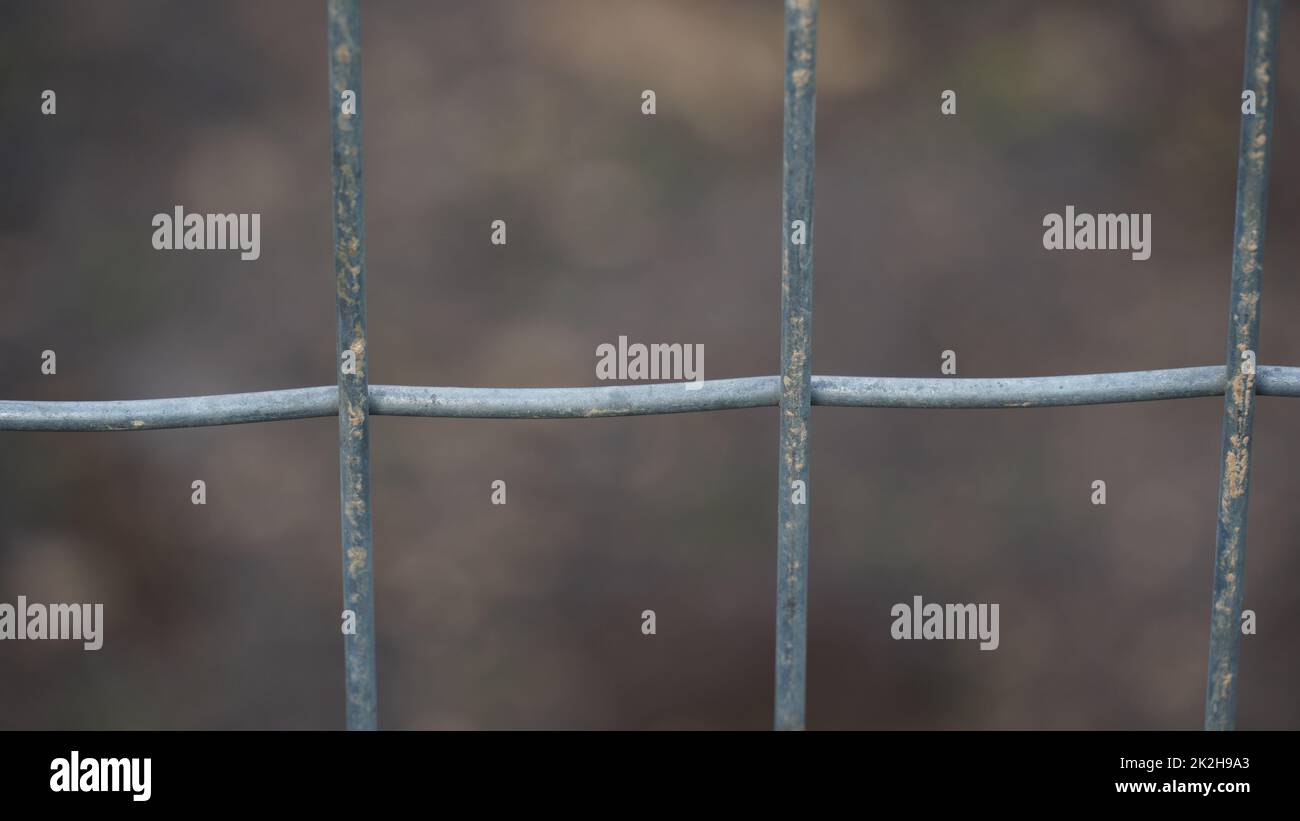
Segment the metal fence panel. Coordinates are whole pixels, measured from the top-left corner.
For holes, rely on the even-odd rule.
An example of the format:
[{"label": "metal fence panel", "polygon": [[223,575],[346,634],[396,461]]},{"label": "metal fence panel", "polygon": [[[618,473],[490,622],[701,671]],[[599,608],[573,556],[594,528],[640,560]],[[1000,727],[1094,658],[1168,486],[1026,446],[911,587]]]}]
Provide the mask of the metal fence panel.
[{"label": "metal fence panel", "polygon": [[[1145,401],[1223,395],[1225,406],[1205,718],[1205,729],[1231,729],[1235,723],[1247,508],[1255,396],[1300,397],[1300,368],[1255,365],[1276,69],[1279,0],[1249,0],[1244,88],[1255,93],[1256,114],[1243,113],[1238,160],[1238,182],[1226,368],[1215,366],[1117,373],[1015,378],[921,378],[813,376],[811,360],[816,0],[785,0],[785,71],[782,228],[781,371],[779,375],[705,381],[686,390],[680,383],[576,388],[513,389],[368,385],[365,305],[365,254],[358,0],[327,0],[332,152],[333,225],[339,377],[337,386],[147,400],[62,402],[0,400],[0,430],[55,431],[136,431],[338,416],[344,609],[355,614],[356,633],[344,633],[348,729],[377,728],[369,414],[432,417],[521,419],[610,417],[778,406],[780,423],[774,727],[801,730],[805,724],[808,532],[808,438],[812,406],[919,408],[1028,408]],[[343,91],[355,91],[356,112],[343,111]],[[804,503],[796,502],[795,482],[802,482]]]}]

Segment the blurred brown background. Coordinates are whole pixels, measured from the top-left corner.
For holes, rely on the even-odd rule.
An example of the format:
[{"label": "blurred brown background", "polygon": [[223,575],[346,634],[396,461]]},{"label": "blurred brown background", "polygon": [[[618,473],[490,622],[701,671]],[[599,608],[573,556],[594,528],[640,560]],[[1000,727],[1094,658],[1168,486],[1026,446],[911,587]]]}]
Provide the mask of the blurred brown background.
[{"label": "blurred brown background", "polygon": [[[822,2],[818,69],[814,369],[819,374],[938,375],[940,351],[956,350],[960,376],[1040,375],[1218,364],[1224,355],[1245,3],[1220,0],[1143,2]],[[780,2],[367,2],[362,13],[371,383],[529,387],[594,384],[595,346],[616,340],[704,343],[709,379],[778,371],[782,15]],[[0,14],[0,397],[20,399],[145,398],[333,384],[334,356],[325,16],[322,2],[84,2],[6,3]],[[1022,411],[815,410],[812,433],[808,720],[812,728],[1199,728],[1203,703],[1222,401],[1206,400]],[[776,410],[753,411],[585,421],[469,421],[375,418],[372,432],[381,726],[392,728],[767,728],[772,720]],[[105,648],[92,654],[67,641],[0,644],[0,728],[339,728],[344,720],[336,420],[321,420],[133,434],[0,433],[0,599],[105,603]],[[1300,728],[1298,577],[1300,401],[1262,398],[1257,416],[1246,589],[1260,632],[1242,642],[1239,725],[1245,728]],[[1297,202],[1300,185],[1300,28],[1283,15],[1260,362],[1300,365]],[[151,216],[179,204],[188,210],[262,213],[262,257],[153,251]],[[974,642],[892,642],[889,606],[919,594],[929,601],[1001,603],[1001,649],[981,653]],[[1152,212],[1153,256],[1043,251],[1041,218],[1070,204],[1082,211]],[[489,245],[489,223],[508,220],[509,246]],[[659,635],[641,636],[639,613],[656,609]],[[958,91],[958,116],[939,115],[944,88]],[[490,482],[507,480],[509,505],[490,505]],[[640,92],[657,90],[658,116],[640,115]],[[40,351],[57,351],[58,376],[40,375]],[[1092,480],[1108,482],[1108,505],[1089,504]],[[44,88],[58,92],[57,116],[39,114]],[[190,505],[193,479],[208,482],[208,505]]]}]

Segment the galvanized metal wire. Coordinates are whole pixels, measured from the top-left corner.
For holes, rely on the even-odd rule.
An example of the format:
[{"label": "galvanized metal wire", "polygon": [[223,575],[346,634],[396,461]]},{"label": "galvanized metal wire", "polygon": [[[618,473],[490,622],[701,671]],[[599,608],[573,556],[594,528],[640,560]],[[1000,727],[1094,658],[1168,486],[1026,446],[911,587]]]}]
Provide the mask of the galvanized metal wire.
[{"label": "galvanized metal wire", "polygon": [[[1126,403],[1225,395],[1226,377],[1221,365],[1188,368],[1063,376],[996,378],[917,378],[845,376],[812,376],[811,405],[830,407],[964,409],[1034,408]],[[780,395],[779,376],[705,380],[698,389],[688,390],[683,382],[564,388],[494,388],[369,385],[369,415],[474,419],[563,419],[617,417],[730,410],[777,406]],[[0,431],[136,431],[243,424],[335,416],[338,412],[338,390],[330,386],[271,391],[155,399],[92,401],[0,401]],[[1300,367],[1259,366],[1255,381],[1257,395],[1300,398]]]},{"label": "galvanized metal wire", "polygon": [[774,727],[779,730],[800,730],[805,723],[806,631],[809,507],[806,498],[809,475],[809,447],[812,363],[813,199],[817,0],[785,0],[785,54],[781,298],[781,376],[777,509],[777,576]]},{"label": "galvanized metal wire", "polygon": [[[352,626],[344,619],[346,690],[346,722],[349,729],[366,730],[377,729],[377,709],[373,578],[373,548],[370,479],[368,406],[369,402],[365,296],[365,247],[362,149],[360,20],[357,0],[327,0],[331,108],[333,227],[337,332],[337,352],[342,558],[344,611],[355,616]],[[345,106],[345,92],[350,92],[355,111]]]},{"label": "galvanized metal wire", "polygon": [[1243,88],[1255,92],[1256,112],[1243,114],[1238,148],[1238,180],[1227,341],[1228,386],[1225,401],[1215,555],[1205,721],[1206,730],[1226,730],[1235,727],[1238,664],[1246,548],[1247,512],[1256,384],[1253,362],[1258,352],[1261,287],[1274,98],[1278,28],[1279,0],[1251,0],[1248,7]]}]

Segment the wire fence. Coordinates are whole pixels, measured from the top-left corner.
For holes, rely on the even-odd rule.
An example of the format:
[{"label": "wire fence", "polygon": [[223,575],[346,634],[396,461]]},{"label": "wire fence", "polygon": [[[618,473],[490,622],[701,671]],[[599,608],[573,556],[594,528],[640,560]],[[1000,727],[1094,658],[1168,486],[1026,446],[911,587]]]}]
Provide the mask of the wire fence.
[{"label": "wire fence", "polygon": [[[1243,92],[1254,92],[1255,112],[1242,111],[1226,366],[1021,378],[922,378],[813,376],[811,355],[814,143],[817,0],[785,0],[785,48],[780,375],[684,383],[529,389],[369,385],[367,381],[359,0],[327,0],[332,150],[332,175],[339,376],[337,386],[221,395],[122,401],[0,401],[0,430],[53,431],[124,431],[240,424],[338,415],[344,608],[356,614],[356,633],[344,635],[347,728],[377,728],[369,442],[369,415],[514,419],[588,418],[780,407],[774,727],[801,730],[805,725],[807,576],[809,504],[795,503],[794,486],[808,483],[811,406],[922,408],[1026,408],[1132,402],[1223,395],[1224,408],[1205,716],[1205,729],[1233,729],[1235,722],[1253,419],[1256,395],[1300,397],[1300,368],[1256,365],[1280,0],[1248,0]],[[344,91],[356,92],[356,112],[344,107]],[[803,242],[792,242],[792,224],[802,222]]]}]

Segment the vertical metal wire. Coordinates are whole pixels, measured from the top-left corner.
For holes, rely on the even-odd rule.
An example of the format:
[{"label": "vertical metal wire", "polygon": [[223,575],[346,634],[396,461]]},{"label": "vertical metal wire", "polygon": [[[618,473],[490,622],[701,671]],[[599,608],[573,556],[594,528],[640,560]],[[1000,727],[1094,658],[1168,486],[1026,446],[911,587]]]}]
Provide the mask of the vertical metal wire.
[{"label": "vertical metal wire", "polygon": [[1243,90],[1255,92],[1255,114],[1243,113],[1240,135],[1233,261],[1227,344],[1227,385],[1222,440],[1222,451],[1205,717],[1206,730],[1229,730],[1235,726],[1238,664],[1245,561],[1247,512],[1256,376],[1253,364],[1257,358],[1261,285],[1274,96],[1279,0],[1251,0],[1248,9]]},{"label": "vertical metal wire", "polygon": [[[785,66],[783,159],[780,444],[778,479],[778,545],[774,727],[778,730],[801,730],[805,724],[806,654],[806,593],[808,546],[808,444],[811,397],[812,272],[815,87],[816,0],[785,0]],[[794,222],[803,222],[802,243],[796,240]],[[800,497],[796,497],[796,482],[802,482]]]},{"label": "vertical metal wire", "polygon": [[[344,632],[346,687],[346,725],[350,730],[371,730],[377,727],[373,589],[373,553],[370,496],[367,361],[365,313],[365,250],[363,200],[359,14],[357,0],[327,0],[330,73],[334,260],[336,280],[339,436],[344,609],[355,613],[355,633]],[[356,113],[343,111],[344,91],[355,93]]]}]

